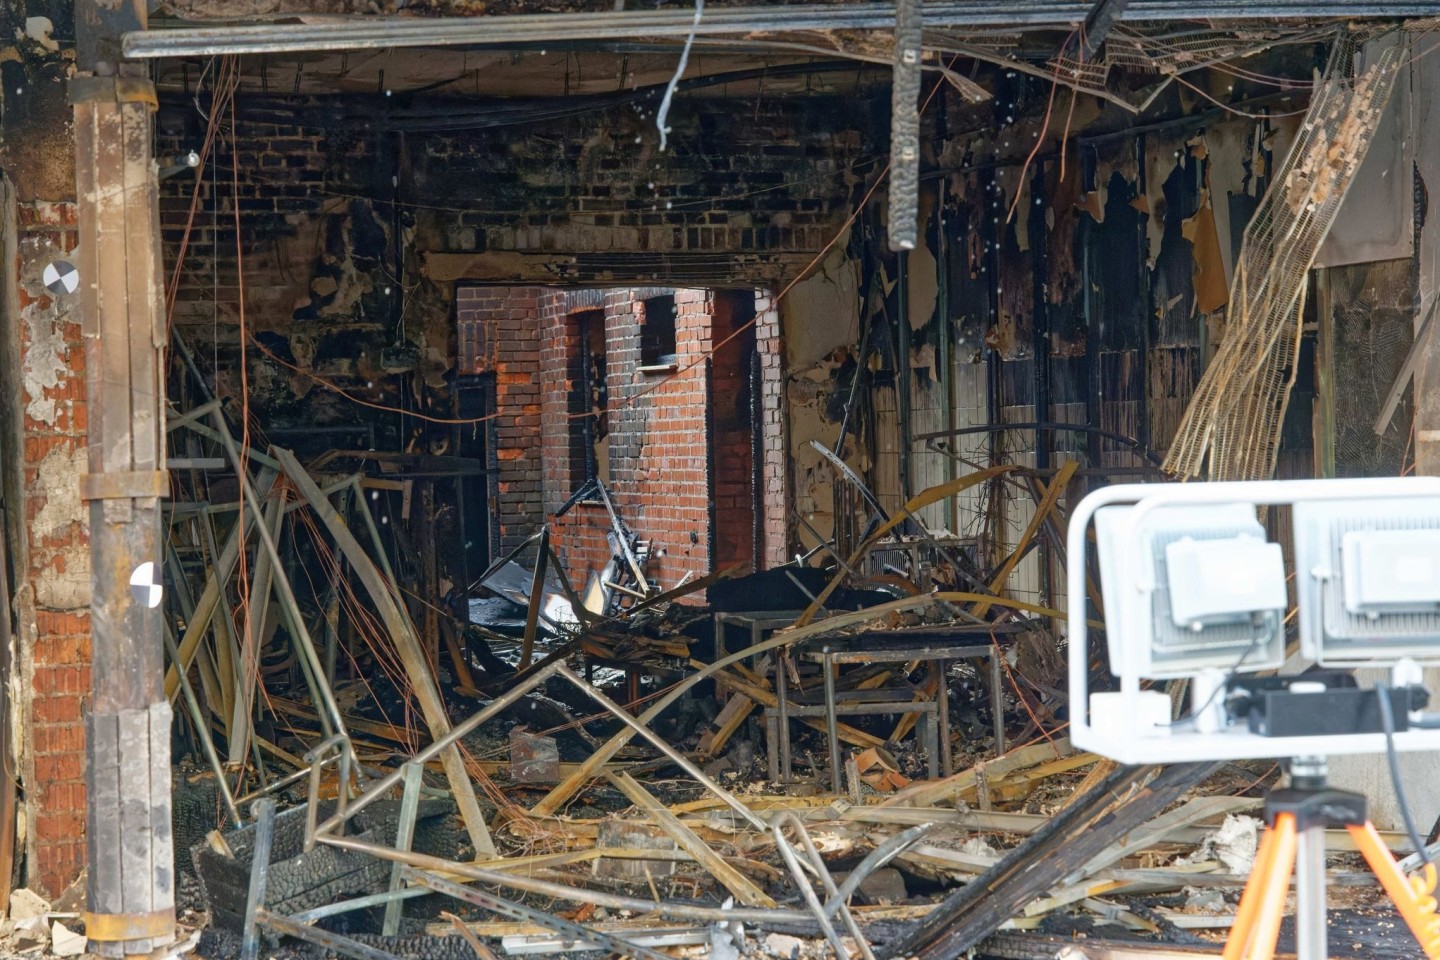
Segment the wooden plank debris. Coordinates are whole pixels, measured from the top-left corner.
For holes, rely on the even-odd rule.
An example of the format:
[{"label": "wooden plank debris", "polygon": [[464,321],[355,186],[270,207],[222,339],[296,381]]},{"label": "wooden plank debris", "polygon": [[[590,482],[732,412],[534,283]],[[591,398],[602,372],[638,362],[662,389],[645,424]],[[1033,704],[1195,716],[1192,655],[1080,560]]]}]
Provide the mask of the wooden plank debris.
[{"label": "wooden plank debris", "polygon": [[727,863],[667,809],[634,778],[625,773],[607,775],[610,782],[672,838],[742,903],[753,906],[774,907],[775,901]]}]

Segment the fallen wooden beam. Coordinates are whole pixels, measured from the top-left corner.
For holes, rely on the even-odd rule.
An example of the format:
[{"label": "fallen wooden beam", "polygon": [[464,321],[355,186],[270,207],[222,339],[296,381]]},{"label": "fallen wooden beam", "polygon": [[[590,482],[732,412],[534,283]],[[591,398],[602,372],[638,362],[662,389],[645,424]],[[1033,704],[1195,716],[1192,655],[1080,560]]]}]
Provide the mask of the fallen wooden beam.
[{"label": "fallen wooden beam", "polygon": [[1216,768],[1212,764],[1193,764],[1164,767],[1124,767],[1083,800],[1057,815],[1047,825],[1009,853],[991,869],[947,898],[939,908],[892,946],[891,956],[944,960],[965,954],[1013,917],[1019,916],[1031,901],[1043,895],[1137,827],[1151,820],[1188,790],[1199,784]]}]

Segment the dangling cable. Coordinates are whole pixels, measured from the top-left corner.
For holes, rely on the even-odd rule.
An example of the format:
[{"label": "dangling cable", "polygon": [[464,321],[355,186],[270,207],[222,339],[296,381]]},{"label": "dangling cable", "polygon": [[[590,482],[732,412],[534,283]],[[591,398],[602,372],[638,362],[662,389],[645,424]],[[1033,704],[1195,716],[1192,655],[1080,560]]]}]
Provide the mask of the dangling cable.
[{"label": "dangling cable", "polygon": [[656,115],[656,122],[660,138],[660,147],[663,152],[666,148],[668,131],[666,120],[675,90],[687,67],[689,55],[703,14],[704,0],[695,0],[695,8],[691,31],[688,35],[675,72],[668,84]]}]

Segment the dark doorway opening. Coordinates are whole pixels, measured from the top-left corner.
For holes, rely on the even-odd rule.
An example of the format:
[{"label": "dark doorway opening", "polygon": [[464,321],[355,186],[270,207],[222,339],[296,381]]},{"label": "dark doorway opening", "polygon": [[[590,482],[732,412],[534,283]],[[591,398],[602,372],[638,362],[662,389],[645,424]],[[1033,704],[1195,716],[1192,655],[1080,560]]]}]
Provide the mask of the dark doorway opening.
[{"label": "dark doorway opening", "polygon": [[484,464],[485,475],[457,477],[456,490],[463,534],[462,549],[462,570],[466,586],[483,573],[499,550],[497,532],[490,520],[498,505],[497,468],[495,461],[494,422],[492,418],[496,409],[496,383],[492,373],[457,378],[455,391],[457,419],[473,421],[456,426],[456,456],[478,460]]}]

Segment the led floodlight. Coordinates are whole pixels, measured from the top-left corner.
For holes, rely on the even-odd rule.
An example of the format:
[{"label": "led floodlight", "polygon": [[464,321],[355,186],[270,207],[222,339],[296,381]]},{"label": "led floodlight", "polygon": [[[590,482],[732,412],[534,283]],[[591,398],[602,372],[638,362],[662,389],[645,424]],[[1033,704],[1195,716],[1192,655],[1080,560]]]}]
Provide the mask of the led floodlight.
[{"label": "led floodlight", "polygon": [[1287,601],[1283,557],[1279,544],[1267,543],[1253,507],[1243,504],[1163,507],[1139,516],[1135,507],[1106,507],[1095,515],[1111,670],[1119,676],[1122,664],[1148,680],[1191,676],[1204,668],[1249,671],[1275,668],[1284,660],[1283,617]]},{"label": "led floodlight", "polygon": [[[1074,745],[1128,764],[1383,753],[1389,730],[1396,750],[1440,749],[1440,717],[1423,713],[1431,694],[1420,683],[1419,660],[1440,663],[1440,478],[1127,485],[1101,488],[1076,505],[1068,529],[1070,729]],[[1343,670],[1307,671],[1308,662],[1286,662],[1287,572],[1282,547],[1267,541],[1256,508],[1292,504],[1297,611],[1302,661],[1391,667],[1385,697]],[[1118,689],[1091,690],[1086,563],[1091,522],[1100,572],[1110,672],[1118,679]],[[1169,692],[1153,681],[1188,679],[1186,707],[1174,717]]]},{"label": "led floodlight", "polygon": [[1307,658],[1329,665],[1358,664],[1389,665],[1403,658],[1440,664],[1440,500],[1418,497],[1361,503],[1350,501],[1321,501],[1296,504],[1294,515],[1298,593],[1301,615],[1301,650]]}]

